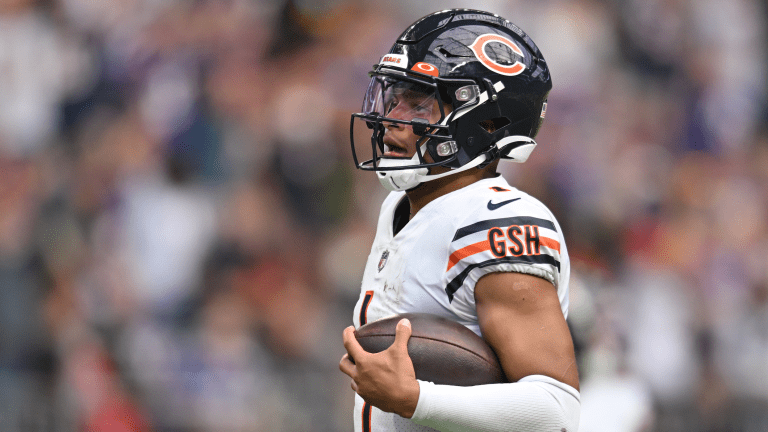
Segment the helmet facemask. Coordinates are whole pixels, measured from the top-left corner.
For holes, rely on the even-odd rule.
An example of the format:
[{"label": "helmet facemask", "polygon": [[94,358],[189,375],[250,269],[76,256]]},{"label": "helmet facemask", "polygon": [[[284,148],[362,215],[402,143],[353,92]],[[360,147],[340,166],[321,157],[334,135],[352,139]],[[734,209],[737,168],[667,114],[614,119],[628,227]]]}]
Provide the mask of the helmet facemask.
[{"label": "helmet facemask", "polygon": [[[364,99],[362,112],[352,115],[350,138],[352,142],[353,156],[358,169],[379,171],[417,169],[444,166],[456,160],[457,146],[450,133],[450,125],[455,105],[461,104],[461,108],[472,102],[472,97],[476,92],[472,80],[452,80],[452,86],[459,86],[463,83],[466,88],[462,93],[465,101],[457,101],[447,96],[443,80],[416,73],[398,70],[394,68],[378,66],[371,74],[372,78]],[[416,153],[412,156],[400,155],[384,143],[385,129],[392,124],[398,124],[411,129],[419,138],[416,143]],[[358,154],[364,151],[365,141],[370,143],[372,158],[361,162],[358,158]],[[401,160],[413,160],[406,164]],[[397,163],[387,162],[399,159]],[[364,122],[366,127],[360,124]]]}]

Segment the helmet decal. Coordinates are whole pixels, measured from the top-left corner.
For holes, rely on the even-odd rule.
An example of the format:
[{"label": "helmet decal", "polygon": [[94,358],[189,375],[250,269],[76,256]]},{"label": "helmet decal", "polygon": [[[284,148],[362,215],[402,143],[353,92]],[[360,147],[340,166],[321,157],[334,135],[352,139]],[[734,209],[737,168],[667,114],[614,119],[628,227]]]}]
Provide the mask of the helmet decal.
[{"label": "helmet decal", "polygon": [[473,44],[469,47],[482,64],[489,69],[497,73],[508,76],[514,76],[522,73],[525,69],[525,65],[519,61],[510,66],[505,66],[498,63],[486,55],[485,51],[486,45],[492,42],[504,44],[517,54],[524,58],[524,53],[514,41],[497,34],[484,34],[477,37]]},{"label": "helmet decal", "polygon": [[436,77],[440,76],[439,75],[439,71],[437,67],[431,64],[423,62],[418,62],[410,69],[419,72]]},{"label": "helmet decal", "polygon": [[407,68],[408,60],[407,56],[403,54],[387,54],[382,57],[380,63],[381,65],[394,66],[396,67]]}]

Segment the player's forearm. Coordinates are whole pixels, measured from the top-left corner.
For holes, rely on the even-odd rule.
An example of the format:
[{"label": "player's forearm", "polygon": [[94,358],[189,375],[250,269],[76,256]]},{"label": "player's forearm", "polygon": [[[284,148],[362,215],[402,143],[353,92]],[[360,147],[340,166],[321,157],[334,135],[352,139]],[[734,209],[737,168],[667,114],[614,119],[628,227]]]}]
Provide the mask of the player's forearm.
[{"label": "player's forearm", "polygon": [[418,404],[412,418],[415,423],[434,428],[441,431],[471,431],[498,432],[523,431],[529,432],[546,431],[557,431],[576,432],[578,426],[580,405],[579,394],[575,389],[551,378],[537,375],[524,378],[516,383],[462,387],[439,385],[420,381],[420,394]]}]

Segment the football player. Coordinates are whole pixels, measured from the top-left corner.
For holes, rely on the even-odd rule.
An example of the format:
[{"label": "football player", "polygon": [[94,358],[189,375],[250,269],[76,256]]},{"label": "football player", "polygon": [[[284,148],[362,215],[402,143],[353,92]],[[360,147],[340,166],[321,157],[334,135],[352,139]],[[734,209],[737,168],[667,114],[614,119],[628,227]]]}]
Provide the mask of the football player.
[{"label": "football player", "polygon": [[[517,25],[492,13],[458,8],[427,15],[409,27],[374,68],[361,113],[352,114],[351,133],[353,157],[358,168],[373,171],[384,187],[391,191],[382,205],[376,236],[364,272],[361,293],[353,315],[354,327],[345,328],[342,339],[347,352],[340,362],[340,369],[351,378],[355,395],[354,431],[576,431],[579,417],[579,385],[572,340],[566,322],[570,265],[561,227],[543,203],[509,185],[496,171],[500,159],[524,163],[537,144],[534,139],[546,115],[546,100],[552,85],[547,64],[533,41]],[[354,338],[354,328],[382,318],[409,312],[431,313],[457,321],[477,333],[493,348],[510,383],[460,387],[417,381],[406,347],[412,329],[406,319],[398,323],[395,342],[388,350],[375,354],[365,352]],[[361,159],[370,150],[371,159]]]}]

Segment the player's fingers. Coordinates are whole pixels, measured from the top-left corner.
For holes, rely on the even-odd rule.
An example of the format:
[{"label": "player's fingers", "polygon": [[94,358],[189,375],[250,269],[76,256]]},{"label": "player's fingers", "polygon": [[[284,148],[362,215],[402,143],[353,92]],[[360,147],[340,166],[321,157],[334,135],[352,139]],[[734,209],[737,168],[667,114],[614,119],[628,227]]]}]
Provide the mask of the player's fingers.
[{"label": "player's fingers", "polygon": [[353,391],[357,393],[358,391],[358,386],[354,379],[352,380],[351,381],[351,387]]},{"label": "player's fingers", "polygon": [[345,362],[351,362],[354,366],[354,359],[347,353],[345,353],[342,357],[340,363]]},{"label": "player's fingers", "polygon": [[356,339],[354,335],[354,326],[350,326],[345,328],[343,332],[343,342],[344,346],[348,353],[352,358],[359,359],[363,357],[367,353],[359,344]]},{"label": "player's fingers", "polygon": [[351,360],[348,354],[344,354],[339,363],[339,369],[344,373],[354,379],[356,375],[356,368],[355,364]]},{"label": "player's fingers", "polygon": [[396,348],[407,351],[407,344],[410,337],[412,333],[412,329],[411,324],[409,320],[404,318],[397,323],[396,329],[395,340],[393,344]]}]

